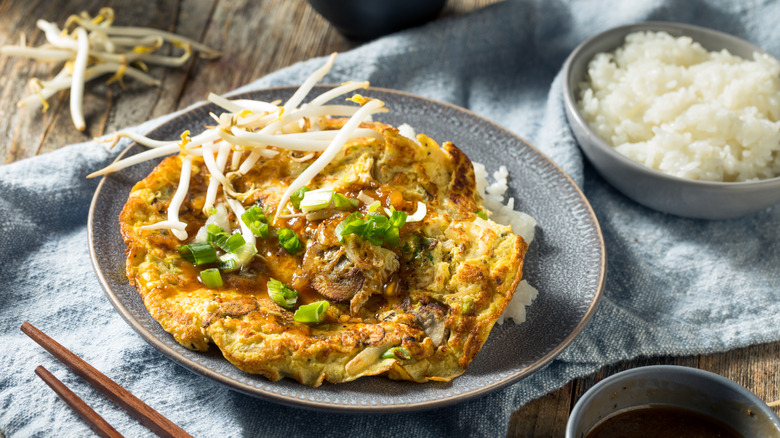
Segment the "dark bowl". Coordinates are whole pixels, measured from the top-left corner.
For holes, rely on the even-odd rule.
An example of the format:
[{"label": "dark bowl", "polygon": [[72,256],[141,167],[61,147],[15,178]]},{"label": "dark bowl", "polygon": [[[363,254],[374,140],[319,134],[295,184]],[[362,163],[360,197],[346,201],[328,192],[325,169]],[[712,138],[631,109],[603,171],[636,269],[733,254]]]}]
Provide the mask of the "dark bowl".
[{"label": "dark bowl", "polygon": [[661,365],[641,367],[621,372],[601,381],[585,393],[576,404],[569,417],[565,438],[581,438],[605,418],[630,409],[652,406],[660,406],[687,409],[719,420],[746,437],[780,437],[780,420],[766,403],[744,387],[720,375],[699,369],[680,366]]},{"label": "dark bowl", "polygon": [[309,4],[321,15],[346,37],[359,40],[368,40],[407,28],[421,25],[435,18],[439,13],[445,4],[447,0],[308,0]]}]

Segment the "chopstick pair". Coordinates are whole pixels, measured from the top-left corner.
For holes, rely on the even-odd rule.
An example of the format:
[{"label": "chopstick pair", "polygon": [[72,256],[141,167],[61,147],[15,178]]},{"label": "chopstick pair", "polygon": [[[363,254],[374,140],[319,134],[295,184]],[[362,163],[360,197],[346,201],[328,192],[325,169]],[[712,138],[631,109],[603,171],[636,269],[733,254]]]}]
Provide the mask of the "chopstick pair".
[{"label": "chopstick pair", "polygon": [[[22,331],[61,362],[152,431],[160,437],[193,437],[125,389],[35,327],[26,320],[20,327]],[[66,386],[42,366],[38,366],[34,372],[45,382],[99,435],[103,437],[123,437],[115,429]]]}]

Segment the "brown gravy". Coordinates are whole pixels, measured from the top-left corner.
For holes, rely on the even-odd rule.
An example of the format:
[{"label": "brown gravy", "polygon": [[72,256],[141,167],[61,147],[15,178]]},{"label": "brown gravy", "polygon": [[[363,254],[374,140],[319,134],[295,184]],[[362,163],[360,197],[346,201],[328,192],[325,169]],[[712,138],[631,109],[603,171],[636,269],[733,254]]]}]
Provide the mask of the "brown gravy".
[{"label": "brown gravy", "polygon": [[666,406],[652,406],[637,409],[633,409],[617,413],[607,418],[585,434],[585,438],[632,438],[636,437],[653,438],[682,437],[691,438],[744,438],[742,435],[726,424],[712,417],[683,408]]}]

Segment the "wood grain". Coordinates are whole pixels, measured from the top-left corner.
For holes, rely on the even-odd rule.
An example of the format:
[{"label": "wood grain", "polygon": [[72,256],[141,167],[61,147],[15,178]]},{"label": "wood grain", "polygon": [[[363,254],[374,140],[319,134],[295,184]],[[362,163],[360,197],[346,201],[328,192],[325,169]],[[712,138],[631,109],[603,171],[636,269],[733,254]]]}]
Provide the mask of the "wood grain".
[{"label": "wood grain", "polygon": [[[82,141],[177,110],[204,99],[209,92],[224,93],[276,70],[310,58],[348,50],[362,44],[341,36],[303,0],[89,0],[0,0],[0,45],[18,43],[20,33],[26,33],[29,44],[38,45],[44,39],[35,27],[35,19],[42,18],[62,24],[68,15],[85,10],[95,13],[101,6],[112,6],[117,12],[117,24],[155,27],[175,32],[205,43],[224,52],[217,62],[194,59],[179,69],[153,68],[150,73],[162,81],[161,87],[146,87],[127,79],[125,89],[116,84],[108,86],[101,81],[91,83],[86,87],[85,108],[88,130],[81,134],[71,125],[66,92],[52,99],[48,113],[16,109],[15,103],[28,94],[26,85],[32,77],[49,78],[58,70],[50,64],[0,56],[0,160],[10,162],[57,149],[64,145]],[[625,369],[654,364],[675,364],[706,369],[734,380],[766,400],[780,400],[780,343],[771,343],[707,356],[644,358],[604,367],[596,373],[578,380],[519,409],[512,417],[507,433],[511,437],[562,437],[571,407],[586,390],[605,377]],[[450,0],[439,18],[462,15],[493,3],[498,0]]]}]

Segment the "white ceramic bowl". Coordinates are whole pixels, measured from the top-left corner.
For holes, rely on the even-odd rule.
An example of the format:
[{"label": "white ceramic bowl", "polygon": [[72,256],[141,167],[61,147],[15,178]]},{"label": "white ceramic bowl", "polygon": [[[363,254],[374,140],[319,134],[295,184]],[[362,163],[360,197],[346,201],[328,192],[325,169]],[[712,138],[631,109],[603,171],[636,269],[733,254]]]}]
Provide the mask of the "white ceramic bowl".
[{"label": "white ceramic bowl", "polygon": [[755,52],[766,53],[759,48],[745,41],[730,35],[701,27],[671,22],[647,22],[614,28],[590,38],[575,49],[565,62],[563,91],[566,114],[575,137],[584,153],[602,177],[626,196],[643,205],[664,212],[685,217],[708,219],[728,219],[750,214],[780,202],[780,177],[752,182],[714,182],[690,180],[666,174],[639,164],[622,155],[591,130],[579,110],[577,104],[580,83],[586,79],[588,62],[598,53],[612,51],[623,44],[625,36],[636,31],[664,31],[675,37],[686,35],[698,42],[706,49],[712,51],[726,49],[732,54],[751,60]]}]

